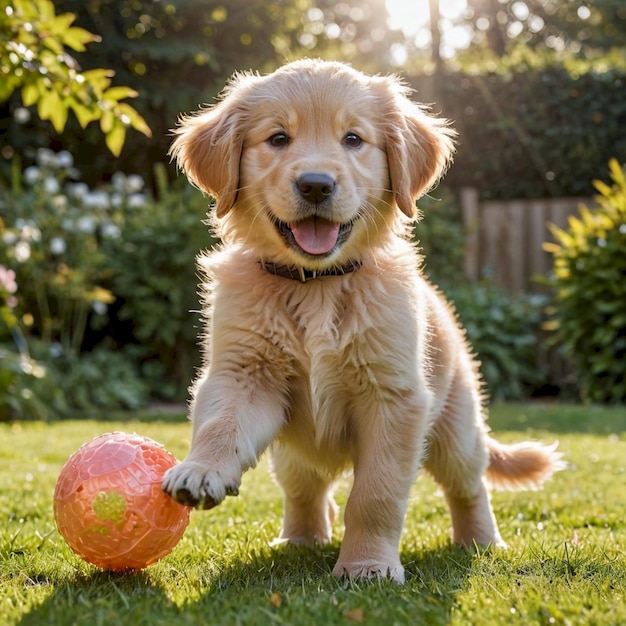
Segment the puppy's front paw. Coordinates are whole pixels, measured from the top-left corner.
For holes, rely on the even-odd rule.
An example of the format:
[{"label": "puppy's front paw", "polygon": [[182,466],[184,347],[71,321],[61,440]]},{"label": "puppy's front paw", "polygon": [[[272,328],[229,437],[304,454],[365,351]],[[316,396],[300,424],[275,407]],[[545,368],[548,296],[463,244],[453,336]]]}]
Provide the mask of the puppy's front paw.
[{"label": "puppy's front paw", "polygon": [[225,496],[230,495],[234,496],[238,495],[241,480],[241,476],[224,476],[222,472],[208,467],[200,463],[189,461],[185,461],[173,467],[166,472],[162,484],[162,490],[183,505],[195,507],[206,510],[215,507],[224,500]]}]

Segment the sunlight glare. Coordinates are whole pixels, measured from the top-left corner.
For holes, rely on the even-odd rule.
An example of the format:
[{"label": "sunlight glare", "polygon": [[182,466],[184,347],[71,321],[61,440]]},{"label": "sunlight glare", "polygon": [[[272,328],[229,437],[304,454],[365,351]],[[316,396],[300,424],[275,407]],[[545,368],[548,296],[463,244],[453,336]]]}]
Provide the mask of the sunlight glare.
[{"label": "sunlight glare", "polygon": [[[385,0],[388,16],[388,26],[394,30],[400,30],[413,44],[418,49],[428,48],[431,44],[430,17],[429,0]],[[467,9],[467,0],[439,0],[441,40],[441,54],[443,58],[449,58],[454,56],[456,51],[466,48],[470,45],[472,38],[472,31],[467,25],[459,24],[458,20]],[[393,64],[399,66],[404,65],[408,58],[408,51],[404,45],[396,43],[396,48],[392,52]]]},{"label": "sunlight glare", "polygon": [[[429,24],[430,19],[429,0],[385,0],[387,10],[389,17],[388,23],[389,27],[395,30],[401,30],[408,36],[413,36],[420,30]],[[467,7],[467,0],[439,0],[440,8],[440,14],[442,19],[454,20],[464,13]]]}]

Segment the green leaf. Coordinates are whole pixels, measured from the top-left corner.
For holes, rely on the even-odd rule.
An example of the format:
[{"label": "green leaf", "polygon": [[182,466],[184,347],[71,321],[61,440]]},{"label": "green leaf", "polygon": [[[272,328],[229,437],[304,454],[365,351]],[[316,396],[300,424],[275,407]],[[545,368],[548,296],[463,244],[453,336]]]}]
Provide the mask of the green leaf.
[{"label": "green leaf", "polygon": [[109,86],[111,82],[111,78],[115,75],[114,71],[109,69],[99,68],[98,69],[88,70],[82,73],[82,78],[101,98],[101,95]]},{"label": "green leaf", "polygon": [[120,154],[125,141],[126,133],[126,129],[124,125],[117,120],[115,120],[110,131],[106,133],[105,140],[107,146],[113,155],[117,157]]},{"label": "green leaf", "polygon": [[607,184],[600,180],[594,180],[593,183],[594,187],[598,190],[599,193],[606,197],[610,196],[612,192],[611,188]]},{"label": "green leaf", "polygon": [[50,0],[36,0],[27,7],[23,5],[26,3],[20,3],[23,10],[30,9],[34,14],[29,13],[29,17],[39,17],[43,22],[54,18],[55,14],[54,3]]},{"label": "green leaf", "polygon": [[55,36],[45,35],[47,36],[42,36],[41,41],[42,45],[49,49],[57,57],[63,55],[64,50],[63,45],[59,39]]},{"label": "green leaf", "polygon": [[61,99],[59,95],[55,92],[56,96],[52,110],[52,113],[50,119],[57,133],[61,133],[64,130],[68,115],[68,106]]},{"label": "green leaf", "polygon": [[39,98],[40,94],[39,81],[27,84],[22,87],[22,101],[24,106],[27,107],[31,106],[35,104]]},{"label": "green leaf", "polygon": [[123,86],[116,86],[108,89],[102,94],[102,98],[112,100],[116,102],[128,98],[132,98],[137,97],[138,93],[137,91],[129,87]]},{"label": "green leaf", "polygon": [[131,127],[148,137],[152,137],[152,132],[146,121],[144,119],[135,109],[126,103],[120,103],[118,109],[120,114],[127,117],[129,119]]},{"label": "green leaf", "polygon": [[76,27],[71,27],[63,34],[63,38],[62,40],[65,45],[78,52],[82,52],[86,50],[86,44],[94,42],[101,42],[101,37],[90,32],[82,28]]},{"label": "green leaf", "polygon": [[45,23],[46,31],[58,39],[60,39],[64,33],[68,30],[70,26],[76,19],[76,15],[72,13],[64,13],[46,21]]},{"label": "green leaf", "polygon": [[102,131],[105,135],[111,132],[115,122],[115,117],[112,110],[104,110],[100,118],[100,127]]},{"label": "green leaf", "polygon": [[38,112],[40,117],[45,120],[50,120],[58,134],[63,131],[67,118],[67,108],[56,90],[51,90],[44,93],[38,101]]},{"label": "green leaf", "polygon": [[90,123],[97,120],[100,116],[100,112],[94,107],[91,108],[84,105],[75,99],[71,99],[68,103],[70,107],[73,111],[80,125],[83,129]]},{"label": "green leaf", "polygon": [[3,102],[9,98],[13,93],[16,89],[20,87],[22,81],[18,78],[11,74],[7,76],[3,76],[0,80],[0,102]]},{"label": "green leaf", "polygon": [[622,190],[626,190],[626,170],[622,168],[618,160],[613,157],[609,162],[609,168],[611,175],[611,177],[617,186],[621,188]]},{"label": "green leaf", "polygon": [[37,103],[38,113],[41,119],[46,120],[50,118],[51,113],[53,96],[53,92],[47,91],[42,93]]}]

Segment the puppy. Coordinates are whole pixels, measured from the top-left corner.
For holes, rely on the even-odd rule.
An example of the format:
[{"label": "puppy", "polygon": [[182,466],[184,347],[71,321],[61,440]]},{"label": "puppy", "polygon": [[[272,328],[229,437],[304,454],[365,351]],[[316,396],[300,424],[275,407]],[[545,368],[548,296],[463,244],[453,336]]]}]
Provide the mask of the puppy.
[{"label": "puppy", "polygon": [[164,476],[163,489],[180,503],[207,509],[238,493],[242,475],[269,446],[273,473],[285,493],[282,540],[306,544],[330,542],[337,509],[333,497],[333,483],[350,466],[354,481],[345,510],[345,532],[334,574],[353,578],[387,576],[402,583],[405,574],[399,558],[399,544],[410,489],[422,467],[440,484],[450,509],[455,543],[504,546],[491,508],[487,484],[505,488],[536,488],[562,465],[555,447],[531,443],[501,445],[488,435],[477,364],[448,304],[420,273],[420,257],[408,237],[416,215],[415,201],[435,183],[451,160],[454,133],[448,125],[408,99],[408,91],[396,78],[366,75],[340,63],[302,59],[268,75],[236,74],[216,105],[181,120],[171,153],[190,181],[215,198],[215,229],[222,245],[198,260],[203,276],[203,309],[206,319],[205,364],[191,392],[192,445],[188,457]]}]

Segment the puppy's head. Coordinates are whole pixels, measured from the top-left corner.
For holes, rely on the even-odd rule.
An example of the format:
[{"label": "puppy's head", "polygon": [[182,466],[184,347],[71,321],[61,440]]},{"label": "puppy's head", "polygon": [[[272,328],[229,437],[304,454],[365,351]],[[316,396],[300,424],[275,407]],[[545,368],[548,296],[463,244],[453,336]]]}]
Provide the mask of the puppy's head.
[{"label": "puppy's head", "polygon": [[317,270],[363,258],[366,249],[388,236],[401,212],[410,219],[416,216],[415,200],[435,183],[451,159],[453,133],[442,119],[432,117],[408,98],[408,91],[396,78],[368,76],[340,63],[306,60],[291,63],[268,75],[236,74],[215,106],[181,120],[171,152],[190,180],[216,199],[215,213],[220,223],[219,234],[227,240],[241,240],[255,250],[259,258]]}]

